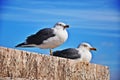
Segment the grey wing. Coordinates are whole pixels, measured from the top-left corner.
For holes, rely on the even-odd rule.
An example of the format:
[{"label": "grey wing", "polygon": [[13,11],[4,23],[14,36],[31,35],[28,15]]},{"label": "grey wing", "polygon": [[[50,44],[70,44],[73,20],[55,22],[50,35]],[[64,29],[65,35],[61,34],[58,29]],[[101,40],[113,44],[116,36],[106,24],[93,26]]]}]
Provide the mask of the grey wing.
[{"label": "grey wing", "polygon": [[60,51],[53,52],[53,56],[56,56],[70,59],[76,59],[82,57],[80,56],[82,55],[78,54],[78,50],[77,50],[73,48],[70,48]]},{"label": "grey wing", "polygon": [[49,28],[46,28],[41,30],[35,34],[32,35],[28,37],[27,38],[26,40],[27,44],[34,44],[38,45],[43,43],[44,40],[46,40],[51,37],[55,36],[53,29]]}]

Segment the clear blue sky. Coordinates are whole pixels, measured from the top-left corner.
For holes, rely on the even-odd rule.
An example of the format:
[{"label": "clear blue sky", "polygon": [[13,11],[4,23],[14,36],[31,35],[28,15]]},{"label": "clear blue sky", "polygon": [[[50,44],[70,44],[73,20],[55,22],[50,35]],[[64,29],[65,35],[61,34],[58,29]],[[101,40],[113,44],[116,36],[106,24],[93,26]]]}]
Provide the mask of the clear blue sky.
[{"label": "clear blue sky", "polygon": [[[17,44],[24,41],[26,37],[37,32],[39,30],[46,27],[53,27],[56,22],[61,21],[66,23],[70,25],[70,29],[67,29],[69,33],[69,39],[62,45],[54,49],[54,51],[71,47],[75,48],[76,47],[82,42],[88,42],[98,49],[97,50],[96,52],[92,52],[93,54],[93,58],[91,62],[96,64],[105,65],[110,67],[111,75],[111,80],[120,80],[119,76],[120,66],[119,60],[120,54],[120,43],[119,45],[120,39],[120,22],[119,20],[120,16],[119,1],[117,0],[63,0],[59,1],[55,0],[1,0],[0,3],[0,16],[1,14],[0,21],[0,46],[2,46],[12,48]],[[26,49],[19,48],[17,49],[47,54],[49,53],[49,50],[44,50],[36,48],[32,48]]]}]

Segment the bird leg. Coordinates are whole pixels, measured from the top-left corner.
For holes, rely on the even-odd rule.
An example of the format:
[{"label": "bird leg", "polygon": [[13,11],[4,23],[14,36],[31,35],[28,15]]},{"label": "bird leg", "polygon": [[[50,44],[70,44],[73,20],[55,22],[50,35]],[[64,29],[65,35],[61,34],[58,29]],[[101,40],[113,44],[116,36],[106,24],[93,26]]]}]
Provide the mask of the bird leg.
[{"label": "bird leg", "polygon": [[53,55],[52,50],[51,48],[50,50],[50,55],[52,56]]}]

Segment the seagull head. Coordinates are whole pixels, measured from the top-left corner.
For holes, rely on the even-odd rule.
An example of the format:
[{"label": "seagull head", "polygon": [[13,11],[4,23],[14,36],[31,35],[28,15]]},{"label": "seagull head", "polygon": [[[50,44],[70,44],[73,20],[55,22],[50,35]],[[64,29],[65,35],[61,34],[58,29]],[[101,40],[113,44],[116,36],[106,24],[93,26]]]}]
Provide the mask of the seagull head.
[{"label": "seagull head", "polygon": [[96,51],[97,49],[93,47],[89,44],[84,42],[85,43],[81,43],[78,47],[80,50],[82,48],[83,49],[91,51],[92,50]]},{"label": "seagull head", "polygon": [[69,26],[69,25],[66,24],[62,22],[59,22],[55,24],[54,28],[60,29],[64,29],[63,30],[70,27]]}]

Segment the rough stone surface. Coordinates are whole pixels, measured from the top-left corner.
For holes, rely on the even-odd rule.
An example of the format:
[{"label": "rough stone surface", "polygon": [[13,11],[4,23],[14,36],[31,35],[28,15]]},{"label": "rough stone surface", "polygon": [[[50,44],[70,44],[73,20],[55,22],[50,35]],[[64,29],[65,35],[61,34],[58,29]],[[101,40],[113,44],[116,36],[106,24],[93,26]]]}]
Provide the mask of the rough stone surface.
[{"label": "rough stone surface", "polygon": [[31,52],[22,51],[8,48],[2,47],[0,47],[0,80],[109,80],[110,76],[109,69],[107,66],[105,66],[94,64],[89,63],[81,62],[78,61],[61,58],[50,56],[40,54]]}]

